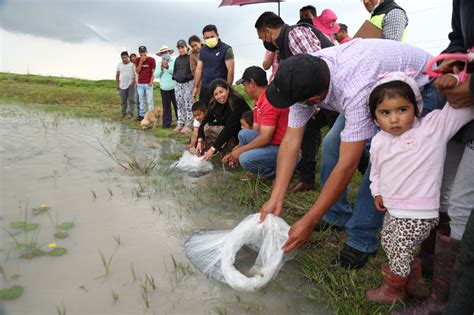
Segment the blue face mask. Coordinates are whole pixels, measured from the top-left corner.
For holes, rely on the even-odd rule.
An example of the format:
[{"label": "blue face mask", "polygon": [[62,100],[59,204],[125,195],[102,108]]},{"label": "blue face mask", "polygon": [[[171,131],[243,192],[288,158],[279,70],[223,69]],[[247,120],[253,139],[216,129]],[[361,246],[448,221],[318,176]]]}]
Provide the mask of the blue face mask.
[{"label": "blue face mask", "polygon": [[170,54],[164,54],[160,57],[162,57],[162,59],[167,59],[168,61],[171,57],[171,55]]}]

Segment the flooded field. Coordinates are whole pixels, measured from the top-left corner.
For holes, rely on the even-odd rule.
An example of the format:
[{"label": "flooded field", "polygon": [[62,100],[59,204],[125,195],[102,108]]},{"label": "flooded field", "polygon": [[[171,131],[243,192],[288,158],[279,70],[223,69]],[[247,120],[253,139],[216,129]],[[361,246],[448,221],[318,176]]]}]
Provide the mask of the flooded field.
[{"label": "flooded field", "polygon": [[183,252],[183,244],[192,233],[202,229],[230,229],[248,214],[224,197],[217,202],[211,197],[212,189],[227,179],[221,168],[201,178],[193,178],[171,172],[169,168],[185,147],[171,139],[160,139],[152,135],[151,131],[131,130],[119,124],[95,120],[72,118],[28,110],[24,107],[1,105],[0,110],[0,154],[1,158],[0,209],[0,289],[21,286],[24,290],[18,298],[0,302],[0,314],[314,314],[322,312],[305,300],[302,291],[308,285],[297,273],[294,261],[287,263],[274,281],[257,293],[242,293],[203,275],[190,264]]}]

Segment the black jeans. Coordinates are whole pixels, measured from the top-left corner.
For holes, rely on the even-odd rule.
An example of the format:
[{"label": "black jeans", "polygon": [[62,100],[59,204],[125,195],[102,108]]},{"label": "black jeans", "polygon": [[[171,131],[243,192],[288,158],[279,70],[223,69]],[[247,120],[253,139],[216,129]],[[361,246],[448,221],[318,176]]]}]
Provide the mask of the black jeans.
[{"label": "black jeans", "polygon": [[456,260],[454,268],[454,276],[451,285],[448,303],[446,308],[444,314],[448,315],[455,314],[474,314],[474,301],[473,297],[474,287],[474,211],[472,211],[466,226],[461,242],[461,250]]},{"label": "black jeans", "polygon": [[332,127],[339,114],[337,112],[325,109],[321,109],[315,116],[310,119],[306,125],[301,146],[302,158],[298,168],[300,172],[300,181],[304,183],[313,184],[315,183],[317,154],[321,143],[321,129],[326,126],[330,128]]},{"label": "black jeans", "polygon": [[172,119],[171,102],[173,103],[173,107],[175,112],[176,118],[177,120],[177,105],[174,90],[175,89],[167,91],[160,89],[163,108],[162,119],[163,122],[162,125],[163,128],[170,128],[171,126]]},{"label": "black jeans", "polygon": [[209,103],[211,99],[211,94],[209,89],[201,87],[199,95],[199,101],[200,101],[206,104],[207,108],[209,105]]}]

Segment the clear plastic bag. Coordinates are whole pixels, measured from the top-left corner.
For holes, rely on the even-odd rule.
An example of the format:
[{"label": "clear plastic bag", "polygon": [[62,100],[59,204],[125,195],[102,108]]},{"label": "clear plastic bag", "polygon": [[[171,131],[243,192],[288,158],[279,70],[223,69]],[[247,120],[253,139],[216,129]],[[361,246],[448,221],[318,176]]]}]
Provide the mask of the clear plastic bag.
[{"label": "clear plastic bag", "polygon": [[211,162],[203,160],[203,157],[198,157],[188,151],[184,151],[183,155],[177,162],[173,163],[170,167],[176,171],[186,173],[191,176],[198,177],[207,174],[213,170],[213,166]]},{"label": "clear plastic bag", "polygon": [[[284,263],[293,257],[284,254],[281,248],[288,238],[289,225],[279,217],[268,215],[263,223],[258,223],[260,214],[256,213],[248,216],[237,226],[231,231],[201,231],[191,236],[184,245],[185,253],[194,266],[207,275],[227,284],[239,291],[253,292],[265,286],[271,279],[275,278]],[[236,258],[237,254],[245,245],[258,253],[256,260],[247,275],[244,274],[236,268],[237,263]]]}]

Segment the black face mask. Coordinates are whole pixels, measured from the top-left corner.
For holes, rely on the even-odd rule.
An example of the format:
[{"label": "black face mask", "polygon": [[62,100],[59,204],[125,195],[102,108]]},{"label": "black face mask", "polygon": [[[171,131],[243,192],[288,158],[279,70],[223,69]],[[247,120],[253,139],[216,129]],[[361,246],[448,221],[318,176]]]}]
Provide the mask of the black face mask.
[{"label": "black face mask", "polygon": [[273,52],[276,52],[274,51],[278,50],[278,46],[277,48],[272,42],[269,42],[263,41],[263,44],[266,50]]}]

